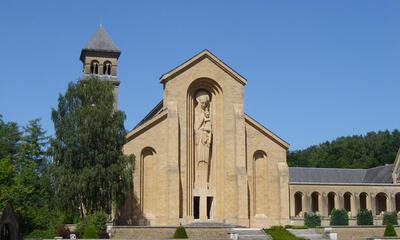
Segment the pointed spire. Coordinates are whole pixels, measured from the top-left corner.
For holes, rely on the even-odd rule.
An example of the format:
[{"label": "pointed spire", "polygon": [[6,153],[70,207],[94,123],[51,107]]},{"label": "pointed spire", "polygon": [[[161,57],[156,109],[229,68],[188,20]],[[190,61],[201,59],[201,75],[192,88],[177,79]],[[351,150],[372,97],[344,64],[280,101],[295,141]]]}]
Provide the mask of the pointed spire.
[{"label": "pointed spire", "polygon": [[83,50],[101,51],[114,52],[120,52],[120,50],[115,44],[107,33],[102,25],[101,23],[99,27],[85,47]]},{"label": "pointed spire", "polygon": [[83,63],[84,59],[84,55],[88,54],[89,53],[97,52],[112,53],[118,58],[121,53],[121,51],[115,44],[104,28],[102,24],[101,23],[99,27],[97,30],[93,35],[92,37],[83,49],[82,49],[80,58]]}]

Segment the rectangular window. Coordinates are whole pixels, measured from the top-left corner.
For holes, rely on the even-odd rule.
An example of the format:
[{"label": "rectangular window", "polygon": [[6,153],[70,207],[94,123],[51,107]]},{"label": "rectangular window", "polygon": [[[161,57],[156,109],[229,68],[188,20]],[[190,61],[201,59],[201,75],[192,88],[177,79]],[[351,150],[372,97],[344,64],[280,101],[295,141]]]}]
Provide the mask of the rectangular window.
[{"label": "rectangular window", "polygon": [[194,200],[193,198],[194,202],[193,207],[194,213],[193,211],[194,219],[199,219],[200,202],[200,197],[198,196],[194,196]]}]

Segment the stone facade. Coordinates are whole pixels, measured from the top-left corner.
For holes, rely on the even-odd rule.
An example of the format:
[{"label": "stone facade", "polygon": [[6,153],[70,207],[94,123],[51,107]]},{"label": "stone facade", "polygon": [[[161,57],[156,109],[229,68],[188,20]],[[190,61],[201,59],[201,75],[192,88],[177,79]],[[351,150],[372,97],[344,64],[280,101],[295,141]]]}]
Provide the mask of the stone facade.
[{"label": "stone facade", "polygon": [[[334,208],[339,209],[345,209],[349,212],[350,225],[356,225],[356,217],[359,209],[364,209],[371,210],[375,219],[375,224],[381,224],[384,212],[395,212],[400,213],[400,187],[398,181],[400,162],[400,150],[399,150],[394,164],[387,165],[369,169],[332,169],[310,168],[290,168],[290,181],[289,185],[290,203],[290,218],[292,224],[303,225],[303,216],[305,212],[314,212],[321,216],[323,220],[329,220],[331,210]],[[330,221],[322,221],[323,225],[328,225]]]},{"label": "stone facade", "polygon": [[[346,208],[353,223],[358,210],[362,208],[372,210],[377,224],[381,220],[383,211],[400,211],[400,187],[399,183],[400,151],[394,164],[370,169],[352,169],[288,168],[286,156],[289,145],[284,141],[245,113],[243,91],[248,81],[207,50],[204,50],[187,61],[160,77],[163,90],[163,98],[135,128],[127,134],[127,142],[123,149],[124,153],[136,155],[136,168],[133,178],[133,188],[127,194],[126,204],[120,210],[113,209],[119,225],[173,226],[195,222],[212,221],[251,227],[266,227],[274,225],[303,224],[303,212],[315,212],[322,216],[323,224],[329,222],[329,216],[332,208]],[[83,76],[97,76],[114,84],[115,108],[117,108],[117,102],[119,81],[117,77],[118,59],[121,52],[101,26],[82,51],[80,58],[83,64]]]},{"label": "stone facade", "polygon": [[127,135],[128,141],[124,148],[125,154],[134,154],[137,159],[133,193],[135,200],[134,206],[139,206],[138,212],[142,213],[142,219],[136,224],[157,225],[172,225],[210,220],[246,226],[263,227],[269,225],[284,224],[288,223],[289,210],[288,199],[288,170],[286,159],[288,144],[243,112],[243,90],[247,81],[206,49],[160,78],[164,91],[163,100],[138,126]]}]

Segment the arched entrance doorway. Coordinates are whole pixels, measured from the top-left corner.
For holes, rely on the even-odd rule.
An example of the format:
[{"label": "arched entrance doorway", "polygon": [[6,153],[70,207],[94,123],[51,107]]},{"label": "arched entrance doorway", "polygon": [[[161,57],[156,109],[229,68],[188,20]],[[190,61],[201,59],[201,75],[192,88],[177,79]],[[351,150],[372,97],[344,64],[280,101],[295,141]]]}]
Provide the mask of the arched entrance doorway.
[{"label": "arched entrance doorway", "polygon": [[10,231],[9,225],[8,224],[4,224],[1,228],[0,233],[0,239],[3,240],[11,240]]}]

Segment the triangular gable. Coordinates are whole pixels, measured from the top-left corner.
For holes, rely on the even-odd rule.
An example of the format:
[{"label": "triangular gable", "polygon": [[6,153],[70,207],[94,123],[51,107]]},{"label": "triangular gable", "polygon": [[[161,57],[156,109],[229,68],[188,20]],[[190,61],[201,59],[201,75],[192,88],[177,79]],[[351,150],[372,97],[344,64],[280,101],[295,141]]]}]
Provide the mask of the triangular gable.
[{"label": "triangular gable", "polygon": [[396,183],[400,183],[400,168],[399,170],[400,164],[400,148],[399,148],[394,164],[393,170],[392,173],[393,183],[398,184]]},{"label": "triangular gable", "polygon": [[245,85],[247,84],[247,80],[235,71],[221,60],[206,49],[199,53],[182,64],[161,76],[160,81],[161,83],[165,83],[176,76],[180,74],[189,68],[206,58],[208,59],[236,80],[242,84]]}]

